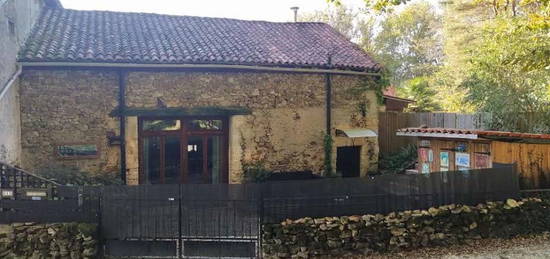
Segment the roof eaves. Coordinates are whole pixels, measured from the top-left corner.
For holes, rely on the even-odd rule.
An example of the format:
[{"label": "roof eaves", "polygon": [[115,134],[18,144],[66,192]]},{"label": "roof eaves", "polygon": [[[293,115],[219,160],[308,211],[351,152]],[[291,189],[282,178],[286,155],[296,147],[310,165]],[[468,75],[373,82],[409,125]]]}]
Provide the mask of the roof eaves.
[{"label": "roof eaves", "polygon": [[123,63],[119,62],[115,63],[93,62],[28,62],[23,59],[18,62],[23,68],[34,67],[101,67],[110,68],[114,67],[121,68],[157,68],[166,69],[191,68],[202,69],[230,69],[253,70],[262,71],[285,72],[318,73],[324,73],[369,76],[380,76],[379,72],[373,72],[353,70],[346,70],[334,68],[332,69],[325,69],[321,67],[285,66],[255,65],[225,64],[220,64],[216,63],[210,64],[204,63],[194,64],[190,63],[186,64],[156,63]]},{"label": "roof eaves", "polygon": [[407,102],[410,103],[414,103],[417,101],[410,99],[404,98],[388,95],[383,95],[383,98],[396,100],[401,101]]},{"label": "roof eaves", "polygon": [[395,134],[398,136],[422,137],[439,138],[463,139],[478,139],[478,135],[476,134],[472,134],[450,133],[443,133],[421,132],[415,132],[399,131]]}]

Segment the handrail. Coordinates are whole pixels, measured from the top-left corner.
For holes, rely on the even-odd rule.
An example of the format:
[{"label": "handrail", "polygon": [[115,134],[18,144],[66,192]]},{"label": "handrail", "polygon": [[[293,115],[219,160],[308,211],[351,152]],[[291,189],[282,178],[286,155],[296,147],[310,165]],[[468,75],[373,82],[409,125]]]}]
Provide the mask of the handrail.
[{"label": "handrail", "polygon": [[[34,178],[38,180],[38,182],[42,182],[46,184],[51,184],[55,186],[59,186],[62,185],[54,181],[37,175],[24,170],[20,168],[15,167],[8,164],[0,161],[0,188],[5,187],[16,187],[14,186],[3,186],[3,183],[7,182],[5,180],[7,168],[9,170],[13,170],[16,172],[21,176],[25,176]],[[14,180],[16,179],[15,177]]]}]

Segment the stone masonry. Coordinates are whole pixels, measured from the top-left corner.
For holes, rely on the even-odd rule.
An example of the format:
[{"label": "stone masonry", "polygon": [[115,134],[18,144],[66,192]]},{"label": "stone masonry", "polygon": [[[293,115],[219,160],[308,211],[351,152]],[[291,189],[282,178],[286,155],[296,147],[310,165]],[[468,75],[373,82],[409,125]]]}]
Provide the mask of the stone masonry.
[{"label": "stone masonry", "polygon": [[[286,73],[181,71],[177,72],[129,72],[127,81],[126,100],[128,108],[157,108],[160,101],[168,107],[238,106],[251,109],[251,114],[231,116],[229,128],[229,159],[230,183],[242,182],[242,165],[260,162],[269,170],[280,171],[292,171],[311,170],[317,173],[322,172],[324,155],[323,139],[325,128],[325,80],[323,74]],[[107,145],[107,133],[111,131],[118,135],[118,118],[108,116],[117,106],[118,85],[116,73],[102,70],[84,71],[40,70],[26,70],[21,80],[22,131],[24,168],[36,169],[42,166],[59,167],[75,167],[85,171],[115,173],[119,167],[119,147]],[[379,106],[374,91],[358,92],[358,87],[364,82],[360,76],[332,76],[332,95],[333,137],[336,127],[341,129],[359,127],[377,130]],[[362,175],[377,168],[378,146],[376,138],[366,139],[353,139],[334,137],[333,165],[335,165],[337,146],[362,146],[361,171]],[[99,144],[101,156],[97,159],[79,160],[61,160],[54,158],[52,150],[56,144],[91,142]],[[136,184],[138,180],[137,122],[136,117],[127,117],[127,176],[130,184]]]}]

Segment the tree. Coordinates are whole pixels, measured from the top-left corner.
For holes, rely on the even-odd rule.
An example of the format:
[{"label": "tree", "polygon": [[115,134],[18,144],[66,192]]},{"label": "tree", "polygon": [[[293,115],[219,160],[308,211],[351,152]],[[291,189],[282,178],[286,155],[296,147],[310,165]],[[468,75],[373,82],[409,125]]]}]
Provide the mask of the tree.
[{"label": "tree", "polygon": [[[435,72],[442,58],[441,17],[437,15],[432,5],[427,2],[419,2],[409,5],[402,11],[391,16],[381,15],[375,15],[371,13],[358,13],[342,5],[334,6],[327,9],[302,16],[301,21],[315,21],[326,22],[357,43],[364,49],[389,72],[389,82],[399,88],[403,83],[416,77],[423,77]],[[437,106],[418,107],[419,110],[432,109]]]},{"label": "tree", "polygon": [[[404,4],[410,1],[411,0],[364,0],[364,1],[368,10],[374,10],[380,12],[391,12],[395,6],[399,5]],[[339,0],[326,0],[330,3],[333,3],[337,5],[341,5],[341,1]]]},{"label": "tree", "polygon": [[436,71],[442,57],[442,36],[440,32],[441,24],[441,17],[435,13],[432,5],[427,2],[418,2],[409,5],[402,11],[394,15],[388,17],[380,23],[380,31],[374,39],[374,52],[375,58],[385,66],[388,70],[392,72],[391,83],[398,86],[407,80],[432,74]]},{"label": "tree", "polygon": [[438,103],[434,101],[437,92],[434,89],[430,84],[429,78],[425,77],[417,77],[412,79],[405,82],[399,91],[400,91],[402,96],[415,100],[415,103],[409,105],[408,110],[416,112],[429,112],[441,110]]},{"label": "tree", "polygon": [[[483,33],[474,55],[469,58],[470,65],[465,79],[461,85],[469,90],[468,100],[475,104],[478,110],[491,112],[495,118],[494,126],[501,129],[543,132],[550,132],[550,71],[542,65],[527,65],[523,62],[510,62],[515,59],[525,61],[531,60],[524,56],[519,55],[539,44],[549,47],[548,43],[540,43],[524,40],[533,37],[532,32],[525,30],[516,30],[518,20],[499,17],[483,27]],[[535,57],[535,61],[540,57]]]},{"label": "tree", "polygon": [[339,5],[337,6],[328,6],[325,10],[321,10],[315,11],[311,13],[306,13],[300,16],[298,19],[301,22],[321,22],[326,23],[330,25],[346,37],[351,40],[358,40],[361,36],[357,26],[356,26],[358,14],[351,9],[346,7],[343,5]]}]

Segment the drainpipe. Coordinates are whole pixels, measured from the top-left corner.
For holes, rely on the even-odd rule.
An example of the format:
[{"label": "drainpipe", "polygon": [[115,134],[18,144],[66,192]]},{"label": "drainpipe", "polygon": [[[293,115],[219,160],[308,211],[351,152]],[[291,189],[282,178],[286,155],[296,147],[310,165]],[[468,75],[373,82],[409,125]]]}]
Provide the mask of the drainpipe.
[{"label": "drainpipe", "polygon": [[120,118],[119,116],[120,128],[120,176],[123,183],[126,184],[126,147],[125,138],[126,132],[125,117],[126,101],[125,96],[126,86],[127,72],[123,70],[118,70],[119,101],[119,110]]},{"label": "drainpipe", "polygon": [[0,101],[8,91],[13,84],[14,86],[14,83],[19,76],[21,74],[22,70],[21,66],[19,66],[16,71],[10,78],[7,83],[2,87],[4,88],[0,88]]},{"label": "drainpipe", "polygon": [[[332,92],[331,79],[331,74],[329,73],[325,73],[325,82],[326,102],[326,134],[330,136],[331,134],[331,96]],[[329,55],[327,65],[328,63],[329,69],[331,66],[331,55]]]}]

